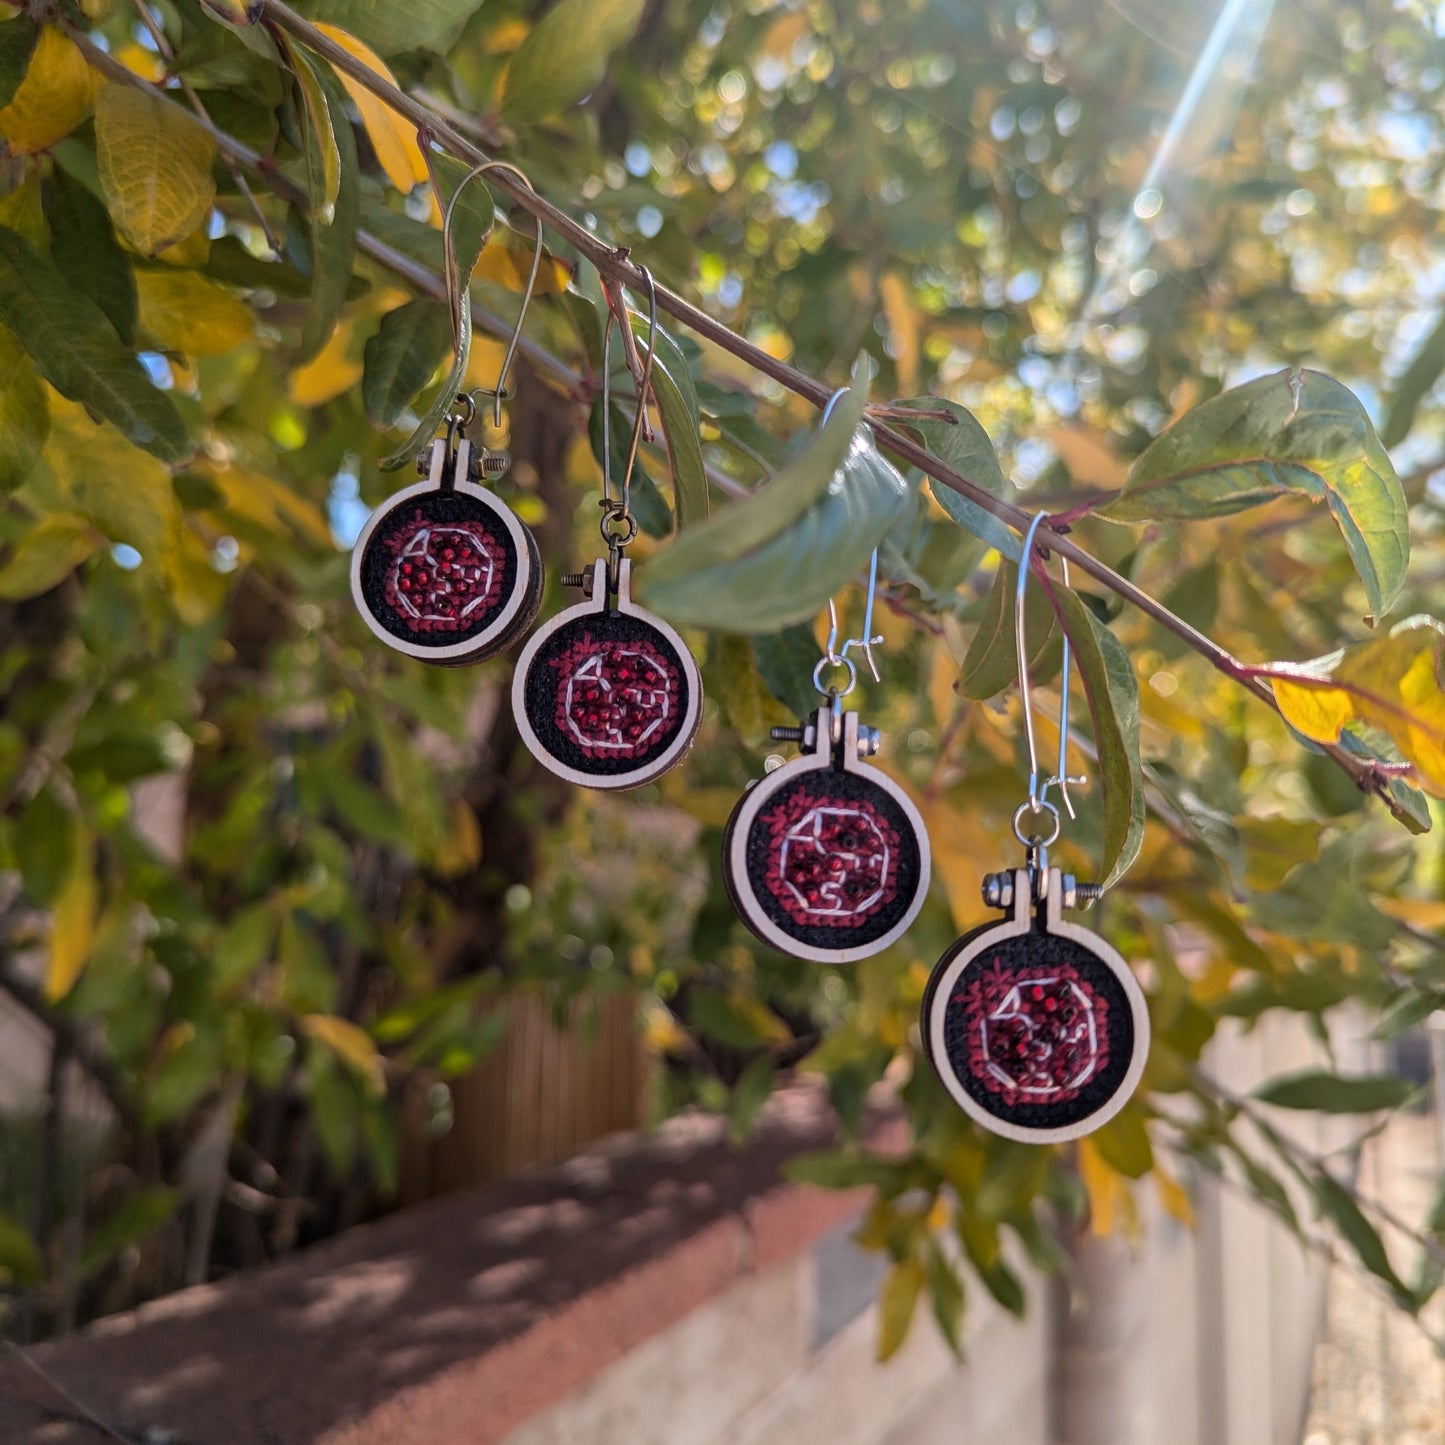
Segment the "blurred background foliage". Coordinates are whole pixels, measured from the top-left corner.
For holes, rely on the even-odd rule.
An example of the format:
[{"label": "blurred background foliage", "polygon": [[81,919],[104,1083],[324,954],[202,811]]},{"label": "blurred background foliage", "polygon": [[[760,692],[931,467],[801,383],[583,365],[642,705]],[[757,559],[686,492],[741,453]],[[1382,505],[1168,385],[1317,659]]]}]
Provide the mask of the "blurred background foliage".
[{"label": "blurred background foliage", "polygon": [[[816,642],[805,627],[759,637],[693,629],[709,700],[687,764],[635,795],[564,790],[521,749],[505,702],[510,662],[431,670],[377,646],[351,610],[347,551],[369,508],[397,484],[376,462],[403,441],[449,351],[447,319],[385,256],[440,274],[438,203],[462,172],[417,148],[415,132],[241,0],[90,0],[0,13],[0,359],[0,810],[0,986],[55,1037],[49,1105],[0,1120],[0,1264],[26,1337],[266,1259],[388,1206],[415,1157],[454,1120],[453,1086],[500,1045],[521,1000],[578,1032],[622,999],[648,1054],[651,1116],[697,1102],[727,1112],[739,1138],[787,1072],[821,1074],[852,1141],[871,1088],[888,1079],[911,1119],[909,1154],[882,1162],[856,1144],[797,1166],[814,1183],[879,1186],[862,1242],[889,1255],[881,1349],[896,1348],[920,1297],[957,1341],[966,1266],[1009,1307],[1023,1307],[1005,1241],[1054,1263],[1057,1219],[1128,1225],[1137,1186],[1189,1216],[1174,1149],[1240,1179],[1291,1225],[1304,1192],[1407,1309],[1439,1281],[1399,1275],[1353,1195],[1194,1067],[1220,1021],[1294,1010],[1327,1038],[1331,1010],[1359,1003],[1399,1032],[1445,999],[1443,862],[1418,791],[1439,740],[1439,644],[1424,644],[1416,777],[1392,783],[1404,829],[1321,753],[1165,630],[1090,584],[1083,599],[1134,660],[1147,817],[1139,857],[1093,920],[1142,971],[1155,1029],[1145,1088],[1118,1119],[1068,1154],[985,1137],[945,1100],[918,1052],[917,1010],[932,961],[984,916],[979,878],[1015,860],[1022,745],[1008,668],[955,684],[1008,565],[925,493],[884,540],[883,680],[859,704],[931,826],[937,884],[908,939],[854,969],[820,968],[763,951],[731,914],[717,860],[729,809],[765,764],[767,729],[809,706]],[[1425,3],[1343,0],[1189,6],[1173,0],[708,0],[309,1],[302,13],[532,179],[539,190],[765,352],[840,386],[860,351],[876,363],[873,399],[934,396],[970,409],[996,444],[1002,494],[1057,513],[1113,490],[1171,420],[1281,366],[1318,366],[1351,387],[1391,448],[1409,509],[1415,561],[1388,621],[1439,606],[1445,436],[1441,18]],[[1306,660],[1370,638],[1370,601],[1340,531],[1297,494],[1260,509],[1140,528],[1082,514],[1079,541],[1247,664]],[[562,244],[545,268],[504,433],[515,463],[501,489],[537,534],[554,577],[595,547],[601,285]],[[816,413],[716,344],[674,334],[667,354],[721,509],[800,449]],[[514,316],[533,232],[522,216],[482,248],[472,299],[497,317]],[[1408,1085],[1320,1076],[1276,1093],[1277,1106],[1362,1111],[1405,1102]],[[663,436],[642,450],[640,573],[673,524]],[[1057,860],[1094,878],[1105,845],[1097,786]],[[1363,416],[1319,443],[1347,475],[1374,442]],[[501,343],[478,335],[468,381],[494,383]],[[1355,751],[1396,760],[1400,739],[1356,727]],[[264,158],[241,166],[188,111]],[[619,370],[618,436],[636,405]],[[1058,645],[1043,645],[1039,681],[1056,679]]]}]

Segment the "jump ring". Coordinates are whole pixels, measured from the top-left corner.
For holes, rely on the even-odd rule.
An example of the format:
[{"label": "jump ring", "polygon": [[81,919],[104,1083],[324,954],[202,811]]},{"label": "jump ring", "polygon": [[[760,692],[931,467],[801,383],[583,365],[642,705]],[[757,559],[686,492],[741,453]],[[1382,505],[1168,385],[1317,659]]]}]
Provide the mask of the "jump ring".
[{"label": "jump ring", "polygon": [[[600,528],[602,539],[610,545],[625,547],[635,538],[638,532],[637,520],[631,514],[617,510],[608,510],[601,519]],[[626,523],[626,531],[613,531],[612,523]]]},{"label": "jump ring", "polygon": [[[1040,801],[1036,806],[1032,799],[1020,804],[1013,816],[1013,829],[1016,839],[1027,848],[1038,847],[1046,848],[1059,838],[1061,831],[1061,820],[1059,810],[1052,802]],[[1021,825],[1021,821],[1026,813],[1036,817],[1039,812],[1047,812],[1052,820],[1052,830],[1046,837],[1032,833],[1026,834]]]},{"label": "jump ring", "polygon": [[[852,660],[846,657],[831,658],[826,656],[820,659],[814,670],[813,679],[815,688],[820,694],[827,695],[834,692],[839,696],[846,696],[854,689],[857,679],[857,669]],[[840,689],[827,688],[823,686],[822,679],[824,669],[831,666],[843,667],[848,675],[847,685]]]}]

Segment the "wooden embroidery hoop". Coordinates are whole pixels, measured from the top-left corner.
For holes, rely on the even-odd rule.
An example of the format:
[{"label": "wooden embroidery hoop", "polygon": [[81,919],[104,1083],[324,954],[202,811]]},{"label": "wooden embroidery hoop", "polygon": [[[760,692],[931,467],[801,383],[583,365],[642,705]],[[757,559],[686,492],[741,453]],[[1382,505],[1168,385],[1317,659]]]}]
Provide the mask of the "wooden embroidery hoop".
[{"label": "wooden embroidery hoop", "polygon": [[[693,743],[701,719],[702,681],[697,665],[680,635],[663,619],[631,602],[629,560],[617,557],[615,587],[609,588],[610,559],[602,556],[593,562],[585,601],[562,611],[533,634],[518,660],[513,678],[512,703],[519,734],[533,755],[554,774],[577,785],[600,790],[624,790],[641,786],[663,775],[685,755]],[[571,766],[548,748],[531,721],[528,705],[529,677],[545,645],[560,632],[608,615],[622,615],[641,621],[671,653],[688,686],[681,726],[670,743],[657,756],[631,770],[613,773],[590,772]]]},{"label": "wooden embroidery hoop", "polygon": [[1026,1127],[989,1111],[975,1099],[953,1068],[946,1042],[946,1025],[954,993],[968,968],[996,946],[1035,931],[1032,869],[1015,869],[1009,916],[981,927],[960,938],[938,963],[924,996],[921,1013],[923,1041],[928,1057],[948,1093],[975,1121],[995,1134],[1020,1142],[1046,1144],[1076,1139],[1092,1132],[1113,1118],[1132,1097],[1145,1066],[1151,1038],[1146,999],[1135,975],[1121,955],[1097,933],[1062,919],[1063,879],[1059,869],[1047,868],[1047,881],[1038,906],[1046,934],[1074,942],[1088,952],[1115,978],[1127,1003],[1133,1023],[1132,1054],[1124,1074],[1105,1104],[1077,1121],[1054,1127]]},{"label": "wooden embroidery hoop", "polygon": [[[762,941],[788,955],[828,963],[851,963],[874,955],[900,939],[915,920],[922,907],[929,885],[931,864],[926,827],[920,813],[902,788],[878,768],[861,766],[859,754],[859,715],[853,711],[838,713],[836,698],[820,707],[804,731],[804,754],[754,784],[734,808],[724,838],[724,879],[734,906],[746,925]],[[901,811],[913,831],[919,854],[918,875],[913,895],[900,919],[883,934],[868,942],[851,947],[831,948],[803,943],[780,927],[765,911],[748,870],[749,836],[763,809],[778,792],[809,772],[836,768],[863,778],[886,795]],[[838,727],[838,741],[833,741],[835,716]]]},{"label": "wooden embroidery hoop", "polygon": [[[396,492],[373,512],[362,529],[353,548],[350,573],[352,596],[359,612],[371,632],[392,649],[435,664],[454,666],[480,662],[508,648],[533,621],[541,601],[543,570],[536,544],[529,530],[493,492],[469,480],[473,451],[471,442],[465,436],[456,440],[450,480],[446,478],[448,443],[440,437],[432,442],[428,479]],[[412,504],[416,499],[451,492],[462,495],[489,511],[512,543],[516,558],[516,576],[510,596],[503,600],[489,626],[465,640],[435,646],[414,642],[386,628],[374,612],[363,585],[367,551],[372,538],[398,508]]]}]

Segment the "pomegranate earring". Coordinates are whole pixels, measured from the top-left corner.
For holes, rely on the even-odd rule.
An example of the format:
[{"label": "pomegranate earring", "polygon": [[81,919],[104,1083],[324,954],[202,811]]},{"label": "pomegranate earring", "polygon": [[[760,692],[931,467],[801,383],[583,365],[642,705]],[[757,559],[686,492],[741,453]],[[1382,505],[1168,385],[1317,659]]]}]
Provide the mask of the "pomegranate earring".
[{"label": "pomegranate earring", "polygon": [[520,656],[513,679],[512,703],[521,738],[541,763],[558,776],[586,787],[605,790],[633,788],[654,780],[680,761],[692,744],[700,719],[703,687],[698,667],[679,634],[666,621],[631,602],[631,565],[624,553],[638,531],[630,509],[630,483],[645,419],[657,330],[656,290],[645,270],[650,293],[649,333],[635,419],[619,495],[613,496],[610,463],[610,343],[614,316],[609,309],[603,344],[602,535],[609,552],[563,582],[580,588],[587,600],[567,609],[535,633]]},{"label": "pomegranate earring", "polygon": [[1102,1126],[1125,1105],[1142,1075],[1150,1042],[1145,997],[1129,965],[1101,936],[1062,918],[1063,909],[1086,908],[1102,894],[1098,886],[1081,884],[1048,864],[1048,848],[1061,834],[1060,812],[1046,795],[1056,785],[1072,819],[1068,785],[1086,780],[1066,776],[1070,658],[1065,638],[1058,766],[1055,775],[1040,783],[1026,655],[1024,600],[1040,516],[1036,516],[1025,539],[1016,596],[1016,629],[1020,693],[1031,770],[1028,799],[1014,812],[1013,831],[1026,850],[1026,867],[987,876],[982,887],[986,904],[1005,910],[1006,919],[971,931],[943,954],[930,979],[921,1008],[924,1049],[946,1090],[975,1121],[996,1134],[1022,1142],[1049,1143],[1078,1138]]},{"label": "pomegranate earring", "polygon": [[[876,680],[872,618],[877,570],[877,551],[871,560],[863,638],[849,638],[839,651],[836,605],[830,603],[831,628],[826,652],[814,670],[814,683],[825,702],[798,728],[774,728],[773,740],[800,742],[804,754],[751,786],[732,812],[724,837],[723,876],[730,898],[747,927],[764,943],[793,956],[823,963],[850,963],[874,955],[902,937],[922,907],[930,878],[930,853],[925,825],[913,803],[893,779],[861,761],[877,752],[881,735],[841,705],[856,683],[857,669],[847,652],[859,645]],[[829,668],[845,672],[843,688],[822,686]]]},{"label": "pomegranate earring", "polygon": [[442,225],[448,289],[452,301],[455,354],[450,376],[408,443],[381,464],[389,471],[411,459],[419,439],[431,436],[445,420],[445,430],[415,460],[424,481],[402,489],[375,510],[359,534],[352,554],[351,581],[354,602],[372,634],[397,651],[440,665],[477,663],[506,649],[526,631],[537,613],[543,585],[543,566],[533,534],[482,481],[507,471],[509,455],[477,446],[466,435],[476,416],[476,395],[494,397],[493,423],[500,428],[508,378],[543,252],[540,220],[531,273],[496,388],[458,393],[470,354],[471,322],[466,278],[460,277],[452,231],[453,213],[466,186],[491,168],[516,169],[503,163],[491,162],[474,168],[451,194]]}]

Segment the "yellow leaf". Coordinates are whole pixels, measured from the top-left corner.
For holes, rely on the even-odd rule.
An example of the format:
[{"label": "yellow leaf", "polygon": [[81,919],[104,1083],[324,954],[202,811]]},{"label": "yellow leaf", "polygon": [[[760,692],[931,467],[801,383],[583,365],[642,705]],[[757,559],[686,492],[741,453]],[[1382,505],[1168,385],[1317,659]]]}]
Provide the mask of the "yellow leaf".
[{"label": "yellow leaf", "polygon": [[530,30],[530,22],[523,18],[514,16],[500,21],[488,35],[483,44],[483,53],[490,55],[506,55],[512,53],[519,46]]},{"label": "yellow leaf", "polygon": [[877,1357],[880,1362],[890,1359],[905,1341],[924,1280],[924,1265],[918,1257],[912,1257],[894,1265],[884,1279],[878,1298],[879,1326]]},{"label": "yellow leaf", "polygon": [[212,168],[215,157],[215,141],[191,116],[158,95],[123,84],[108,84],[102,90],[96,102],[96,131],[99,178],[111,215],[121,233],[139,252],[151,256],[188,236],[205,222],[216,196]]},{"label": "yellow leaf", "polygon": [[25,75],[17,91],[0,114],[0,130],[14,155],[25,155],[44,150],[69,134],[90,112],[94,98],[96,78],[75,44],[59,30],[48,26],[42,29]]},{"label": "yellow leaf", "polygon": [[57,585],[105,542],[84,518],[51,512],[15,543],[0,571],[0,601],[19,601],[36,596]]},{"label": "yellow leaf", "polygon": [[658,1055],[685,1055],[692,1051],[692,1041],[670,1010],[660,1003],[655,1002],[646,1009],[644,1021],[644,1040],[649,1051]]},{"label": "yellow leaf", "polygon": [[457,876],[475,868],[482,856],[482,838],[475,810],[462,799],[456,798],[450,803],[448,832],[434,852],[432,860],[434,867],[445,876]]},{"label": "yellow leaf", "polygon": [[0,225],[19,233],[39,251],[48,251],[48,228],[43,214],[40,175],[37,168],[6,196],[0,199]]},{"label": "yellow leaf", "polygon": [[179,510],[168,467],[127,440],[109,423],[93,421],[82,405],[67,401],[51,390],[49,394],[51,433],[43,454],[64,505],[88,518],[108,539],[135,547],[152,566],[162,560],[171,538],[170,527]]},{"label": "yellow leaf", "polygon": [[[474,335],[465,380],[465,388],[496,388],[506,349],[505,343],[492,337]],[[487,417],[490,421],[491,413],[487,412]]]},{"label": "yellow leaf", "polygon": [[248,307],[225,286],[193,270],[137,270],[140,326],[163,348],[198,357],[227,355],[252,336],[252,318]]},{"label": "yellow leaf", "polygon": [[891,350],[897,371],[899,391],[905,395],[910,395],[917,390],[918,367],[920,352],[920,312],[913,300],[910,289],[898,274],[890,272],[883,275],[879,282],[879,291],[892,345]]},{"label": "yellow leaf", "polygon": [[1193,1228],[1195,1219],[1191,1200],[1184,1186],[1170,1174],[1156,1161],[1153,1171],[1161,1202],[1168,1213],[1188,1228]]},{"label": "yellow leaf", "polygon": [[1335,742],[1344,728],[1356,722],[1385,731],[1415,769],[1422,787],[1445,797],[1445,625],[1430,617],[1414,616],[1400,623],[1389,635],[1347,649],[1337,656],[1300,667],[1276,664],[1258,671],[1269,678],[1282,714],[1298,731],[1317,742]]},{"label": "yellow leaf", "polygon": [[1391,917],[1428,931],[1445,933],[1445,901],[1426,899],[1381,897],[1376,904],[1379,908]]},{"label": "yellow leaf", "polygon": [[1090,1227],[1095,1236],[1105,1236],[1121,1228],[1132,1237],[1138,1230],[1137,1209],[1126,1178],[1106,1163],[1091,1140],[1084,1137],[1078,1144],[1078,1169],[1090,1203]]},{"label": "yellow leaf", "polygon": [[182,622],[189,626],[200,626],[215,616],[224,601],[228,585],[225,577],[212,566],[211,551],[184,517],[177,512],[171,518],[163,561],[168,598]]},{"label": "yellow leaf", "polygon": [[45,981],[46,996],[51,1002],[61,999],[70,991],[83,969],[95,937],[98,891],[94,865],[94,840],[86,828],[78,826],[75,831],[75,845],[70,871],[55,900],[50,940],[50,958]]},{"label": "yellow leaf", "polygon": [[1044,431],[1043,436],[1053,447],[1077,483],[1115,489],[1123,486],[1128,476],[1128,464],[1120,458],[1111,441],[1104,435],[1079,425],[1061,425]]},{"label": "yellow leaf", "polygon": [[[486,280],[517,293],[524,291],[534,253],[529,242],[524,249],[513,249],[503,237],[494,237],[482,248],[472,279]],[[538,272],[534,295],[563,294],[570,281],[570,270],[562,263],[545,253]]]},{"label": "yellow leaf", "polygon": [[211,238],[205,228],[198,228],[189,235],[173,245],[165,247],[156,253],[156,259],[170,265],[185,268],[196,268],[204,265],[208,260],[211,248]]},{"label": "yellow leaf", "polygon": [[[405,195],[428,178],[428,169],[417,139],[415,126],[346,73],[338,70],[338,77],[361,116],[379,163],[394,186]],[[394,86],[396,81],[386,64],[371,48],[338,26],[318,22],[317,28],[364,65]]]},{"label": "yellow leaf", "polygon": [[262,472],[234,467],[217,467],[207,473],[222,494],[227,508],[238,517],[271,531],[283,533],[289,528],[296,536],[321,549],[334,552],[335,544],[325,517],[315,505],[286,484]]},{"label": "yellow leaf", "polygon": [[320,352],[310,361],[291,374],[289,389],[291,401],[300,406],[316,407],[346,392],[360,380],[363,370],[361,361],[352,357],[350,351],[355,329],[355,316],[345,316],[339,322]]},{"label": "yellow leaf", "polygon": [[386,1086],[384,1063],[371,1037],[357,1025],[347,1020],[330,1015],[308,1014],[300,1018],[302,1028],[310,1038],[328,1047],[362,1079],[372,1094],[379,1096],[384,1094]]},{"label": "yellow leaf", "polygon": [[152,83],[159,82],[165,73],[165,67],[158,54],[133,41],[120,46],[114,53],[115,59],[133,73]]}]

